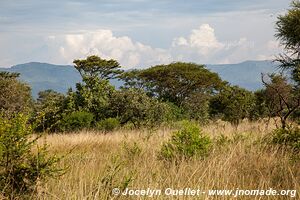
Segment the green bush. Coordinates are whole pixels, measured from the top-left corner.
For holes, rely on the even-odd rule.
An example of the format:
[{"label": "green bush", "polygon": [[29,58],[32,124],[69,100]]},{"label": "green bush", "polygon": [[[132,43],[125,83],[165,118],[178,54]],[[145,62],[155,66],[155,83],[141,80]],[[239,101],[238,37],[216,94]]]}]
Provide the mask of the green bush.
[{"label": "green bush", "polygon": [[74,112],[68,115],[65,115],[62,120],[61,129],[64,131],[75,131],[80,130],[84,128],[90,128],[93,122],[94,118],[93,114],[88,112],[82,111],[76,111],[78,112]]},{"label": "green bush", "polygon": [[202,158],[208,155],[212,143],[211,139],[203,134],[198,125],[186,121],[183,127],[180,131],[174,132],[170,140],[163,144],[160,153],[160,157],[165,160],[172,160],[189,159],[195,157]]},{"label": "green bush", "polygon": [[102,120],[97,123],[97,129],[102,131],[107,132],[112,131],[118,128],[119,128],[120,124],[119,120],[116,118],[109,118]]},{"label": "green bush", "polygon": [[45,145],[41,148],[38,146],[33,149],[38,138],[33,138],[31,134],[32,128],[27,123],[27,117],[20,114],[12,118],[6,119],[0,116],[0,189],[0,196],[10,199],[14,199],[17,197],[23,198],[37,191],[37,185],[42,183],[49,177],[53,177],[61,175],[62,170],[57,168],[56,165],[60,158],[48,156],[47,150],[47,146]]},{"label": "green bush", "polygon": [[286,147],[290,148],[294,151],[299,152],[300,150],[300,129],[298,128],[283,129],[279,128],[280,129],[275,129],[272,133],[272,143],[276,144],[283,145]]}]

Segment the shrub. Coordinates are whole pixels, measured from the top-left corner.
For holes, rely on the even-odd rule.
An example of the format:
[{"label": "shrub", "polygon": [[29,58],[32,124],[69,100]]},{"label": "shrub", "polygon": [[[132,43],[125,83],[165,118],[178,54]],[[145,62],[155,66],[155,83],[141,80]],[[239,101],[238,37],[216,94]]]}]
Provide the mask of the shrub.
[{"label": "shrub", "polygon": [[161,123],[166,120],[169,108],[168,108],[167,104],[163,103],[159,101],[154,98],[149,97],[144,91],[136,89],[130,89],[126,90],[121,90],[114,93],[111,99],[111,109],[113,116],[118,116],[121,124],[133,123],[134,127],[139,128],[143,126],[155,126]]},{"label": "shrub", "polygon": [[109,118],[102,120],[97,123],[97,129],[102,131],[107,132],[112,131],[116,129],[120,126],[120,123],[118,119],[116,118]]},{"label": "shrub", "polygon": [[60,159],[54,156],[51,157],[47,155],[47,146],[45,145],[41,148],[37,146],[34,151],[32,149],[38,138],[32,139],[31,133],[32,129],[27,123],[27,117],[20,114],[12,118],[8,119],[0,118],[0,181],[1,195],[10,199],[13,199],[21,195],[23,199],[25,196],[37,191],[36,188],[38,184],[46,180],[47,177],[53,177],[61,175],[62,170],[57,168],[56,165],[59,160]]},{"label": "shrub", "polygon": [[59,93],[52,90],[47,90],[39,92],[39,96],[36,103],[35,104],[34,109],[35,113],[33,119],[32,119],[35,124],[35,128],[34,131],[40,132],[47,131],[54,132],[59,130],[60,120],[61,122],[63,112],[64,112],[63,104],[65,100],[66,99],[64,95]]},{"label": "shrub", "polygon": [[74,112],[68,115],[65,115],[62,120],[61,129],[65,131],[75,131],[80,130],[84,128],[88,128],[91,127],[94,117],[92,113],[87,112],[83,111],[76,111],[78,112]]},{"label": "shrub", "polygon": [[23,83],[18,80],[19,75],[18,73],[4,72],[0,72],[0,112],[2,112],[7,116],[11,116],[15,113],[21,112],[25,113],[30,113],[32,104],[31,90],[29,86],[27,84]]},{"label": "shrub", "polygon": [[204,157],[208,155],[211,145],[211,139],[203,134],[198,125],[186,121],[183,127],[180,131],[174,132],[170,140],[164,143],[162,146],[160,153],[160,157],[166,160],[189,159],[193,157]]},{"label": "shrub", "polygon": [[290,148],[294,151],[299,152],[300,150],[300,129],[298,128],[294,128],[286,129],[278,128],[280,129],[275,129],[272,133],[272,143],[276,144],[283,145],[286,147]]}]

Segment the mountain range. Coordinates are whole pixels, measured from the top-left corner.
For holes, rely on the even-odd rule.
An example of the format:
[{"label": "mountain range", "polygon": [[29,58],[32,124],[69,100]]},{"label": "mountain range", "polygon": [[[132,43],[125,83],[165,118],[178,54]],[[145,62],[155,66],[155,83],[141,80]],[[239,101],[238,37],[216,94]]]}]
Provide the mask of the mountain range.
[{"label": "mountain range", "polygon": [[[81,77],[74,67],[70,65],[56,65],[45,63],[33,62],[22,64],[13,66],[9,68],[0,68],[0,71],[4,71],[15,72],[20,73],[20,79],[30,85],[32,89],[32,93],[33,97],[37,97],[39,91],[48,89],[52,89],[58,92],[65,93],[70,87],[74,88],[76,83],[81,81]],[[270,61],[246,61],[241,63],[235,64],[218,64],[212,65],[210,64],[206,65],[207,69],[208,69],[219,74],[222,79],[228,81],[230,84],[235,85],[254,91],[258,89],[262,88],[261,77],[261,73],[271,73],[276,71],[276,64]],[[121,82],[116,80],[112,80],[112,84],[118,87],[122,84]]]}]

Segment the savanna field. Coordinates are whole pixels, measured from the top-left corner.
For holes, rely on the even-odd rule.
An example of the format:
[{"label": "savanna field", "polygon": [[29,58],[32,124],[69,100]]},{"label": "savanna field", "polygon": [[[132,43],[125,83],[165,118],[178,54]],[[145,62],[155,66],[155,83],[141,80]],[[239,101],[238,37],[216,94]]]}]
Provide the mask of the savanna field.
[{"label": "savanna field", "polygon": [[[187,188],[194,188],[203,190],[216,189],[258,189],[295,190],[300,191],[300,158],[281,148],[266,143],[266,137],[276,125],[272,122],[268,125],[264,122],[244,122],[236,128],[227,123],[220,121],[202,127],[202,131],[213,139],[213,145],[208,155],[204,158],[185,160],[181,160],[177,162],[165,162],[158,157],[163,142],[168,140],[173,130],[166,128],[162,128],[155,130],[121,130],[106,134],[92,131],[83,131],[76,133],[46,135],[38,141],[42,144],[47,141],[50,153],[64,156],[58,166],[67,169],[64,175],[56,179],[52,179],[38,189],[38,199],[146,199],[150,197],[142,196],[116,196],[112,194],[112,188],[148,189],[146,188],[159,189],[172,188],[176,189]],[[215,196],[201,195],[196,197],[190,196],[168,196],[163,195],[154,197],[151,199],[290,199],[290,196],[240,196],[236,198],[229,196]],[[292,199],[299,199],[299,194]]]},{"label": "savanna field", "polygon": [[[0,30],[0,42],[5,41],[1,63],[6,65],[41,58],[57,63],[73,61],[73,66],[32,62],[0,69],[0,200],[69,200],[198,199],[202,200],[219,199],[240,199],[269,200],[300,199],[300,0],[292,0],[288,9],[274,1],[211,1],[187,2],[144,0],[116,1],[92,1],[68,0],[43,2],[43,9],[39,9],[35,0],[24,3],[0,2],[0,25],[9,36],[19,33],[8,42]],[[141,33],[157,44],[155,48],[133,40],[128,36],[120,36],[128,30],[139,38]],[[175,34],[170,48],[159,47],[159,43],[164,46],[163,38],[168,35],[165,28]],[[180,36],[191,24],[205,19],[209,20],[196,29],[192,29],[189,36]],[[120,17],[122,25],[112,29],[120,32],[115,35],[105,23],[105,15],[112,27],[114,18]],[[64,25],[55,27],[46,18],[60,20]],[[215,31],[223,35],[221,40],[209,23],[222,26]],[[30,27],[29,20],[40,19],[43,25],[39,28],[36,20]],[[77,18],[70,13],[76,13],[80,18],[79,27],[72,21]],[[263,36],[271,26],[275,33]],[[96,28],[94,32],[85,27]],[[243,30],[241,35],[234,31]],[[220,63],[215,65],[200,63]],[[140,16],[143,22],[136,21]],[[22,52],[22,43],[26,44]],[[226,23],[226,16],[231,23]],[[15,26],[20,19],[20,26]],[[87,10],[89,4],[93,9]]]}]

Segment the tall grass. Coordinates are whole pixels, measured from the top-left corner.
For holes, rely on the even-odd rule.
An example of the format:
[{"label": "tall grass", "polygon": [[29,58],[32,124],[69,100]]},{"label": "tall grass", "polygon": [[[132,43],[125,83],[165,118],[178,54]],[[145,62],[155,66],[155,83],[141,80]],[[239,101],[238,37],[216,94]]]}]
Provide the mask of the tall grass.
[{"label": "tall grass", "polygon": [[[212,189],[287,189],[300,191],[300,161],[293,159],[289,153],[275,147],[270,147],[261,142],[263,137],[275,127],[271,124],[267,128],[264,123],[256,123],[244,122],[237,129],[223,122],[219,122],[205,126],[202,130],[215,139],[216,144],[209,156],[205,159],[185,161],[178,163],[166,163],[156,158],[163,142],[169,138],[171,130],[167,129],[161,129],[157,131],[119,131],[109,134],[102,134],[95,132],[87,132],[47,135],[46,139],[51,148],[51,152],[66,156],[61,165],[69,168],[68,172],[58,180],[50,180],[40,192],[39,199],[144,199],[145,197],[112,196],[111,190],[116,187],[120,188],[145,189],[150,188],[154,189],[175,188],[198,188],[203,190]],[[169,199],[229,199],[233,197],[218,196],[203,196],[197,198],[185,196],[169,197]],[[253,197],[241,197],[237,199],[286,199],[288,197],[275,196]],[[165,195],[153,199],[168,199]]]}]

